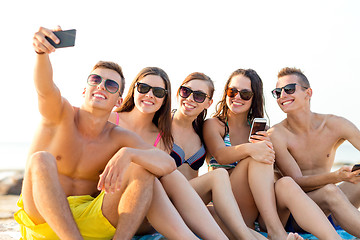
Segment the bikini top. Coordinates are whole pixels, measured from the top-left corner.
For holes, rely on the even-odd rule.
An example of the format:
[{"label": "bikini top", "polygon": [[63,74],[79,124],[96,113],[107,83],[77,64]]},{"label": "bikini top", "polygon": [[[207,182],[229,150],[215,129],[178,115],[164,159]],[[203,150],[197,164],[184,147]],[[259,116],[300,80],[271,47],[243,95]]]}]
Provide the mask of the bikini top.
[{"label": "bikini top", "polygon": [[[239,162],[235,162],[230,164],[225,164],[223,165],[218,163],[214,157],[212,156],[211,156],[208,167],[209,166],[210,167],[220,168],[219,167],[227,169],[235,168],[238,163]],[[232,146],[230,140],[229,131],[228,122],[226,122],[225,125],[225,134],[223,139],[224,141],[225,146],[228,147]]]},{"label": "bikini top", "polygon": [[[153,146],[156,147],[160,141],[161,140],[162,134],[160,133],[158,134]],[[118,112],[114,112],[116,113],[116,118],[117,116],[116,121],[116,125],[120,124],[119,123],[119,113]]]},{"label": "bikini top", "polygon": [[183,149],[181,147],[174,143],[173,148],[170,154],[173,159],[175,160],[177,167],[178,167],[185,163],[189,164],[189,165],[192,169],[197,171],[203,164],[205,160],[206,155],[206,151],[204,145],[202,144],[201,148],[194,154],[190,157],[187,159],[185,159],[185,153]]}]

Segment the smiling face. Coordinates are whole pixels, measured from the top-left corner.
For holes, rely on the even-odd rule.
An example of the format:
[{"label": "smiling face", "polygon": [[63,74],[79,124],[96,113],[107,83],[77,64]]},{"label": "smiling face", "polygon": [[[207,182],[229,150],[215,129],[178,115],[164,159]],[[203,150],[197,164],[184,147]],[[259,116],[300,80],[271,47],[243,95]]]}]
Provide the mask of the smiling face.
[{"label": "smiling face", "polygon": [[[136,88],[137,88],[135,85],[134,96],[134,100],[135,106],[140,112],[147,113],[154,113],[160,109],[164,101],[165,97],[161,98],[156,97],[153,93],[153,89],[151,89],[146,93],[139,93]],[[139,81],[137,82],[140,83],[144,83],[152,87],[160,87],[165,89],[165,85],[164,81],[160,76],[156,75],[147,75]]]},{"label": "smiling face", "polygon": [[277,102],[282,111],[286,113],[308,106],[309,106],[309,103],[311,96],[312,93],[310,88],[306,89],[302,87],[301,86],[301,81],[299,81],[299,77],[295,75],[285,75],[287,76],[280,77],[276,85],[277,88],[281,88],[289,84],[297,83],[296,84],[295,92],[291,94],[288,94],[282,89],[281,93],[280,98],[277,99]]},{"label": "smiling face", "polygon": [[[228,107],[231,112],[236,114],[245,113],[247,114],[251,106],[251,105],[253,98],[247,101],[241,98],[239,93],[234,97],[232,97],[226,96],[226,103]],[[239,74],[240,75],[235,75],[231,80],[228,86],[228,88],[235,88],[240,91],[244,89],[251,91],[251,82],[249,78],[243,75]]]},{"label": "smiling face", "polygon": [[[193,93],[186,98],[184,98],[178,95],[178,97],[177,95],[179,107],[178,108],[182,114],[196,118],[204,109],[208,109],[212,103],[213,100],[208,98],[207,96],[204,101],[205,102],[199,103],[195,101],[194,100]],[[208,82],[203,80],[194,79],[182,85],[192,90],[193,91],[200,91],[208,95],[209,97],[210,93],[210,87]]]},{"label": "smiling face", "polygon": [[92,86],[88,84],[85,90],[84,98],[85,96],[85,102],[95,108],[108,109],[111,111],[114,106],[120,104],[122,99],[119,95],[119,92],[113,93],[108,92],[105,87],[105,80],[110,79],[116,82],[120,85],[122,80],[119,74],[115,71],[110,69],[102,68],[97,68],[90,73],[95,74],[101,76],[103,80],[102,80],[100,84]]}]

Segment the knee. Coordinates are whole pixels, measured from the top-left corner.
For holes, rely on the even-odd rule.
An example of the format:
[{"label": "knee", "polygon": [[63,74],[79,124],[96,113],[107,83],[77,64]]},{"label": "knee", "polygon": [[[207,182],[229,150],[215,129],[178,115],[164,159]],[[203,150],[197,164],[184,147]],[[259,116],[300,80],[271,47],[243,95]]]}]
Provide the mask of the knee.
[{"label": "knee", "polygon": [[229,175],[227,170],[223,168],[218,168],[216,169],[212,171],[211,172],[212,176],[213,174],[213,180],[215,180],[215,182],[223,182],[227,180],[229,180]]},{"label": "knee", "polygon": [[287,196],[292,195],[297,192],[302,191],[302,190],[298,185],[291,177],[285,176],[276,181],[275,186],[275,191],[277,195],[282,194],[280,193],[285,193]]},{"label": "knee", "polygon": [[326,184],[322,189],[325,202],[330,204],[330,205],[340,201],[345,198],[345,196],[339,188],[334,184]]},{"label": "knee", "polygon": [[44,151],[40,151],[33,153],[29,158],[29,170],[38,174],[39,173],[46,171],[47,172],[51,171],[50,172],[54,170],[57,171],[57,167],[55,158],[51,153]]},{"label": "knee", "polygon": [[143,167],[139,165],[131,163],[130,168],[129,166],[130,173],[129,173],[132,179],[135,180],[143,182],[148,182],[153,184],[154,182],[155,176]]}]

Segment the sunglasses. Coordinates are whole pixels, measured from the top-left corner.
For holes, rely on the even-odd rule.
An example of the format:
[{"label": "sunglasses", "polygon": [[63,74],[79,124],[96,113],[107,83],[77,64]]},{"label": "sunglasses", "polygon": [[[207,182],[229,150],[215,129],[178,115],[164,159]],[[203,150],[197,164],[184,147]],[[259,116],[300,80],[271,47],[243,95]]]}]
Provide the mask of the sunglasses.
[{"label": "sunglasses", "polygon": [[275,89],[271,91],[274,98],[279,99],[281,95],[282,90],[284,89],[285,93],[288,94],[292,94],[294,93],[296,89],[296,85],[303,87],[305,89],[307,89],[307,87],[305,87],[296,83],[290,83],[292,84],[288,84],[283,87],[279,88],[275,88]]},{"label": "sunglasses", "polygon": [[207,94],[201,91],[193,91],[193,90],[189,88],[184,86],[180,86],[179,93],[179,95],[183,98],[187,98],[192,94],[193,94],[193,98],[195,102],[199,103],[203,103],[207,96],[210,100],[211,98]]},{"label": "sunglasses", "polygon": [[233,88],[228,88],[226,91],[227,96],[232,98],[236,96],[239,92],[241,99],[242,99],[246,101],[250,100],[252,98],[253,94],[253,92],[247,89],[237,90],[239,89]]},{"label": "sunglasses", "polygon": [[137,90],[139,93],[144,94],[148,93],[150,90],[151,89],[152,89],[153,95],[158,98],[162,98],[166,95],[167,91],[166,89],[159,87],[153,87],[145,83],[143,83],[137,82],[136,84]]},{"label": "sunglasses", "polygon": [[[106,79],[104,83],[105,88],[108,92],[112,94],[116,93],[119,89],[119,84],[115,81],[110,79]],[[87,83],[91,86],[96,86],[100,84],[103,80],[104,79],[100,76],[96,74],[91,74],[88,76]]]}]

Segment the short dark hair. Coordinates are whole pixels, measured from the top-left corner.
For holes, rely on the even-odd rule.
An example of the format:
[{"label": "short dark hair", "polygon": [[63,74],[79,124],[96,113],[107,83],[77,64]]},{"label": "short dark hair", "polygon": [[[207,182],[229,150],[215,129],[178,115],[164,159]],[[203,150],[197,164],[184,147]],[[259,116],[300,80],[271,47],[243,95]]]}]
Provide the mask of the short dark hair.
[{"label": "short dark hair", "polygon": [[98,68],[102,68],[109,69],[116,71],[120,76],[121,78],[121,82],[119,92],[120,96],[122,96],[124,91],[125,85],[125,79],[122,70],[121,65],[120,67],[117,63],[109,61],[100,61],[96,63],[92,70],[93,71]]},{"label": "short dark hair", "polygon": [[286,68],[281,69],[278,74],[278,78],[289,75],[296,75],[299,79],[301,83],[302,86],[309,88],[310,86],[310,84],[307,78],[301,70],[296,68],[284,67]]}]

